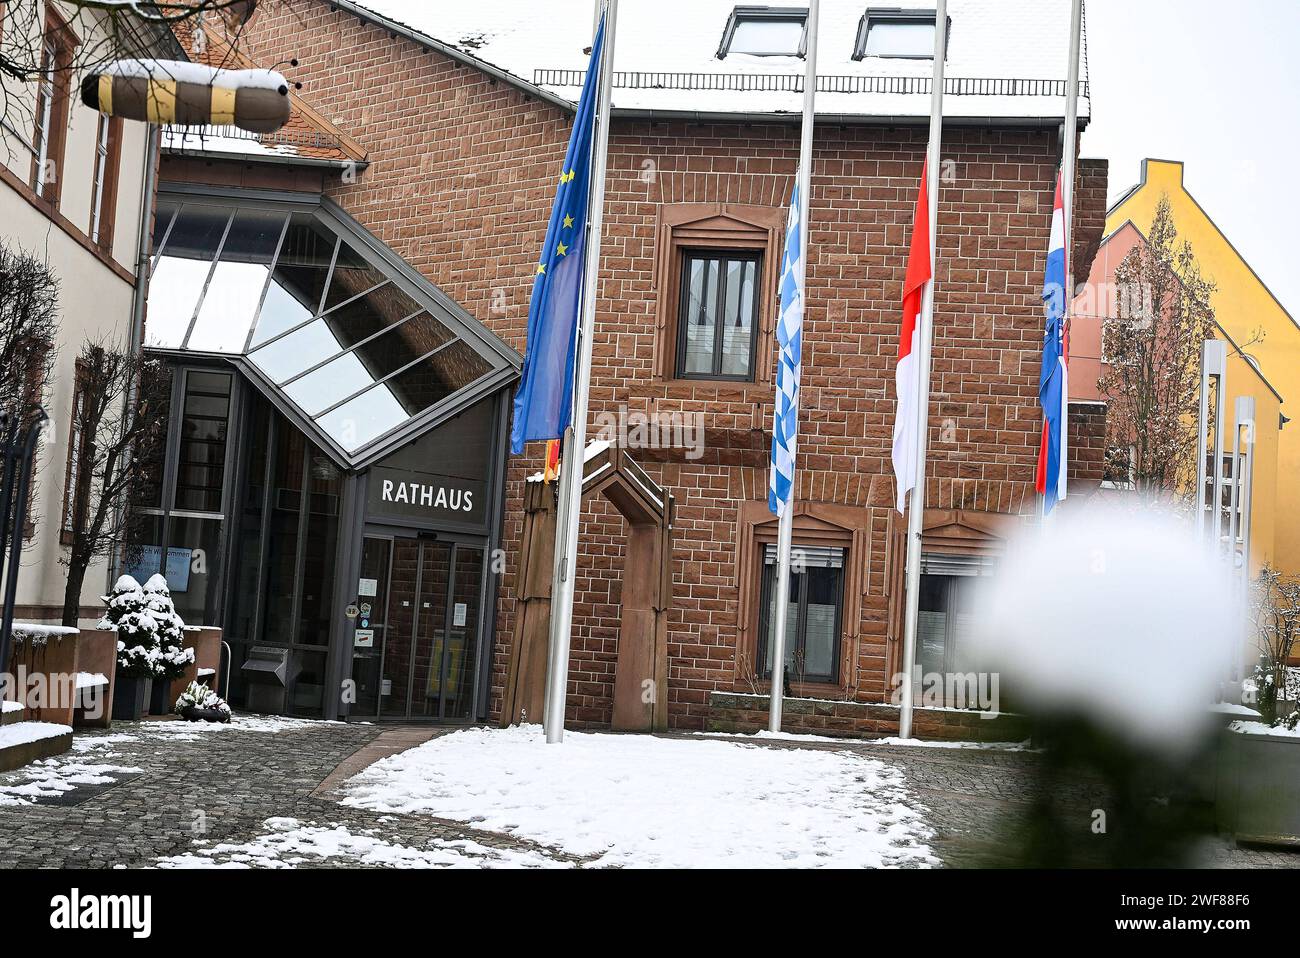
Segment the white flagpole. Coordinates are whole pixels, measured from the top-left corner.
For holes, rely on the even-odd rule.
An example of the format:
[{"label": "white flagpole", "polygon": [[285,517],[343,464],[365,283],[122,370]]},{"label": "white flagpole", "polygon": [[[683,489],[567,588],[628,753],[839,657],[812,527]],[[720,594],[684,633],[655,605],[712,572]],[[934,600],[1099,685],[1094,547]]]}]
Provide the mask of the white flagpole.
[{"label": "white flagpole", "polygon": [[[790,560],[792,548],[792,521],[797,490],[797,447],[791,465],[791,492],[779,520],[778,533],[776,599],[774,631],[770,662],[772,675],[770,688],[769,731],[781,731],[785,669],[786,629],[789,599]],[[807,300],[806,294],[809,230],[810,192],[815,106],[819,0],[809,0],[806,31],[805,74],[797,191],[800,205],[799,214],[800,249],[799,286],[804,292],[805,308]]]},{"label": "white flagpole", "polygon": [[924,287],[919,332],[918,380],[919,388],[916,475],[909,502],[906,559],[905,623],[902,655],[904,680],[900,700],[899,737],[911,738],[914,701],[913,687],[919,608],[920,567],[926,480],[926,461],[935,285],[937,277],[937,226],[939,193],[942,181],[941,146],[946,47],[946,0],[937,0],[930,128],[926,171],[928,203],[931,277]]},{"label": "white flagpole", "polygon": [[558,494],[557,526],[549,640],[547,683],[543,718],[547,743],[562,743],[573,610],[578,534],[580,521],[597,286],[604,204],[617,6],[618,0],[597,0],[597,12],[603,1],[606,16],[593,144],[592,176],[575,382],[572,422],[564,437]]}]

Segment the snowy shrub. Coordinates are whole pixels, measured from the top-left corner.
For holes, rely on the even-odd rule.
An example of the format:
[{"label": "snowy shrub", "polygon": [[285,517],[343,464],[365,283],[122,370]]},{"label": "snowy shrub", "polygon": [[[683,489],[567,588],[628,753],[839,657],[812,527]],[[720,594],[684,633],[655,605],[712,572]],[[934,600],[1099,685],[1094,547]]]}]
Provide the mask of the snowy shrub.
[{"label": "snowy shrub", "polygon": [[157,676],[164,678],[178,678],[194,660],[194,650],[184,648],[184,622],[175,610],[165,578],[156,574],[150,578],[143,588],[146,608],[157,624],[156,634],[158,643]]},{"label": "snowy shrub", "polygon": [[174,710],[177,714],[183,714],[188,708],[215,710],[228,717],[231,713],[231,709],[225,701],[209,688],[196,682],[191,682],[175,703]]},{"label": "snowy shrub", "polygon": [[118,579],[109,595],[104,597],[108,609],[97,627],[117,632],[118,638],[118,669],[126,676],[146,678],[176,678],[194,658],[193,650],[183,648],[183,622],[175,612],[164,578],[156,575],[142,588],[133,577],[125,575]]}]

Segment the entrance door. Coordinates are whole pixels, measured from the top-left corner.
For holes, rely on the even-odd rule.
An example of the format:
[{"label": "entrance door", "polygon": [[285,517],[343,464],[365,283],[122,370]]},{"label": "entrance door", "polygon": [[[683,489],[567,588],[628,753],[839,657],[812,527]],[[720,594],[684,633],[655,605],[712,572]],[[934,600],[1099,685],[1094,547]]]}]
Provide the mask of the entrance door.
[{"label": "entrance door", "polygon": [[[481,544],[406,537],[385,538],[368,536],[364,539],[361,576],[368,591],[373,591],[368,637],[354,651],[354,677],[358,688],[356,714],[394,719],[467,721],[473,717],[473,696],[484,552]],[[359,597],[365,611],[366,597]]]}]

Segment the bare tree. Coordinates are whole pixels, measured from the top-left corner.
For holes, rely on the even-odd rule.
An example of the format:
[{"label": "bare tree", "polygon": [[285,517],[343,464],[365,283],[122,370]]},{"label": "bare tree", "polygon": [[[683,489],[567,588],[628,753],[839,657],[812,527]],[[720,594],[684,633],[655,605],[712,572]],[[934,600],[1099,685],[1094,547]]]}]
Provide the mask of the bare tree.
[{"label": "bare tree", "polygon": [[[36,110],[42,83],[69,95],[81,78],[115,60],[129,58],[188,59],[193,51],[182,50],[175,35],[183,33],[199,43],[207,30],[222,37],[229,55],[233,57],[245,24],[257,5],[259,0],[64,0],[59,6],[67,15],[67,26],[80,42],[51,50],[47,44],[47,0],[0,0],[0,125],[10,141],[28,142],[35,128]],[[288,0],[262,0],[263,5]]]},{"label": "bare tree", "polygon": [[1104,334],[1105,370],[1097,385],[1108,402],[1107,429],[1108,455],[1124,460],[1107,464],[1127,471],[1139,492],[1149,496],[1188,497],[1195,489],[1197,442],[1196,430],[1201,343],[1214,334],[1214,313],[1209,299],[1216,286],[1202,275],[1190,242],[1178,238],[1168,197],[1160,197],[1146,241],[1136,245],[1116,271],[1120,315],[1107,322]]},{"label": "bare tree", "polygon": [[0,241],[0,411],[24,417],[32,406],[40,403],[56,357],[55,338],[58,327],[58,307],[59,281],[44,262],[21,250],[14,252]]},{"label": "bare tree", "polygon": [[159,361],[109,344],[91,342],[82,347],[78,362],[78,381],[71,432],[69,519],[65,527],[70,548],[59,560],[68,568],[62,623],[76,626],[85,576],[91,561],[111,553],[120,543],[132,537],[130,526],[136,516],[128,507],[140,485],[156,478],[150,475],[160,444],[165,440],[169,394],[167,378]]},{"label": "bare tree", "polygon": [[1300,635],[1300,581],[1266,565],[1253,585],[1252,611],[1260,663],[1255,672],[1256,706],[1267,723],[1273,724],[1277,717],[1277,701],[1280,695],[1285,695],[1288,664]]}]

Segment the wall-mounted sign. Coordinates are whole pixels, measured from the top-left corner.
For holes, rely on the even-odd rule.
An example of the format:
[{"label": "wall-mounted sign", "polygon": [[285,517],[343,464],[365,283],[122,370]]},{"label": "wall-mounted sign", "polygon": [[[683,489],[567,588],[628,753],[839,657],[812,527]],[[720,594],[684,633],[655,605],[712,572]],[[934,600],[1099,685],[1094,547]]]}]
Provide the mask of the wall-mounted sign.
[{"label": "wall-mounted sign", "polygon": [[355,619],[358,617],[360,610],[355,604],[349,604],[345,610],[345,614],[348,619]]},{"label": "wall-mounted sign", "polygon": [[467,613],[467,603],[455,603],[453,610],[453,627],[463,627],[466,625]]},{"label": "wall-mounted sign", "polygon": [[374,630],[368,629],[357,629],[354,633],[354,646],[358,648],[372,648],[374,644]]},{"label": "wall-mounted sign", "polygon": [[471,524],[483,524],[486,516],[486,501],[483,482],[378,466],[371,468],[368,484],[368,504],[370,513],[424,519],[450,520]]},{"label": "wall-mounted sign", "polygon": [[122,571],[142,583],[161,571],[167,581],[171,593],[185,593],[188,589],[193,550],[175,547],[168,547],[166,569],[162,569],[162,547],[157,545],[144,545],[131,550],[130,557],[135,560]]},{"label": "wall-mounted sign", "polygon": [[377,579],[369,578],[360,578],[358,588],[358,595],[364,597],[373,597],[377,595]]}]

